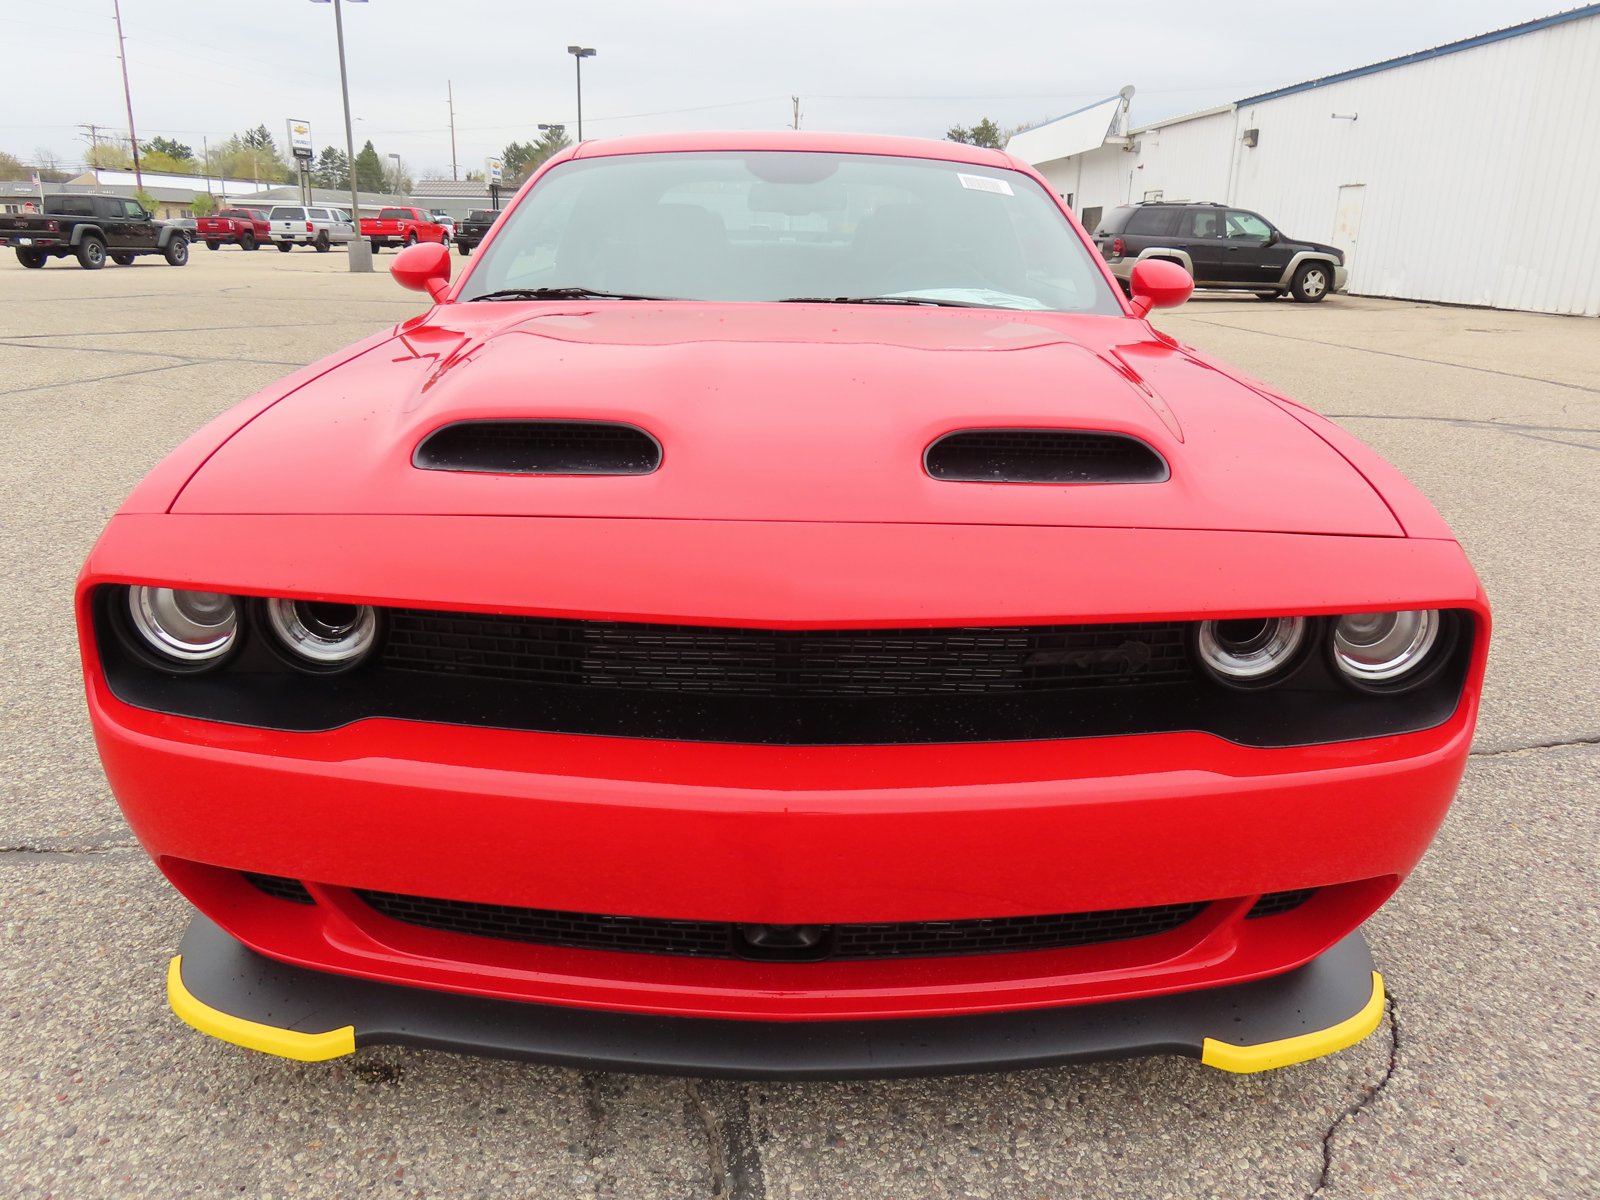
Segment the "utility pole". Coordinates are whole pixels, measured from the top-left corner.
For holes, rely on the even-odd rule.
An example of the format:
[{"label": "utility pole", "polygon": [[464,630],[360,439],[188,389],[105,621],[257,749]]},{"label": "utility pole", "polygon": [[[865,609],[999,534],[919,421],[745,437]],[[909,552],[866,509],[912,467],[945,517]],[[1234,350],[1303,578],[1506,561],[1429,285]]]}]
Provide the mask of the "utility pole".
[{"label": "utility pole", "polygon": [[793,105],[793,129],[798,131],[800,127],[800,98],[797,94],[791,97]]},{"label": "utility pole", "polygon": [[125,42],[120,15],[120,0],[113,0],[114,12],[116,23],[128,121],[128,128],[137,190],[143,192],[139,150],[136,138],[125,50]]},{"label": "utility pole", "polygon": [[452,181],[458,180],[458,172],[453,103],[453,83],[447,79],[447,95],[449,104],[452,156]]},{"label": "utility pole", "polygon": [[96,188],[100,183],[98,161],[98,125],[91,123],[77,126],[88,131],[91,143],[90,165],[95,177]]}]

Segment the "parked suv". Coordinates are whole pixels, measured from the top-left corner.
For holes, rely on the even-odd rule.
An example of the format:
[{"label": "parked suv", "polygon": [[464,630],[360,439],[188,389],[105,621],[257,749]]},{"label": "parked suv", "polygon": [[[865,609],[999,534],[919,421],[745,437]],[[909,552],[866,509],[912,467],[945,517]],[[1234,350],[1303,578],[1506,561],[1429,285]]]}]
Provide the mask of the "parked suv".
[{"label": "parked suv", "polygon": [[318,252],[328,252],[332,243],[348,243],[356,237],[355,225],[344,211],[327,207],[280,205],[272,208],[269,217],[271,225],[271,238],[281,252],[288,252],[296,244],[313,246]]},{"label": "parked suv", "polygon": [[1301,302],[1319,302],[1331,291],[1342,290],[1348,278],[1342,251],[1333,246],[1288,238],[1258,213],[1214,203],[1147,202],[1109,209],[1095,230],[1093,239],[1126,292],[1135,263],[1148,258],[1169,259],[1186,268],[1201,288],[1251,291],[1268,300],[1288,293]]}]

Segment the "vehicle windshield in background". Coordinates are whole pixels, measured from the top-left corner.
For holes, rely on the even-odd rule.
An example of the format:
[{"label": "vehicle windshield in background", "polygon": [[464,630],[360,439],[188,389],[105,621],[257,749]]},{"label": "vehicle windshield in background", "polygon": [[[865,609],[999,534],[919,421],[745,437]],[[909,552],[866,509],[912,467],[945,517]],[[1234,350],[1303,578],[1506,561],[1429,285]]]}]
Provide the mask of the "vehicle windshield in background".
[{"label": "vehicle windshield in background", "polygon": [[276,206],[270,210],[270,220],[306,220],[306,211],[303,207],[293,206]]},{"label": "vehicle windshield in background", "polygon": [[569,161],[552,168],[508,215],[458,298],[466,302],[495,293],[548,289],[705,301],[891,299],[1002,308],[1119,314],[1122,310],[1093,258],[1057,206],[1034,180],[1013,170],[915,158],[811,152],[721,152],[619,155]]}]

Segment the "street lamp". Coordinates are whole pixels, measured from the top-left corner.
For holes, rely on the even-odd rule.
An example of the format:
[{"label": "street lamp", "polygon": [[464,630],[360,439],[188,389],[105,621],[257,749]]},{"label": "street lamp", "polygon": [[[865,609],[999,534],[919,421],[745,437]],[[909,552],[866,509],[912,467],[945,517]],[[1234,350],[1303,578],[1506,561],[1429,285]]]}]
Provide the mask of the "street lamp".
[{"label": "street lamp", "polygon": [[584,58],[596,56],[597,51],[593,48],[587,48],[576,45],[569,45],[567,52],[575,57],[577,88],[577,133],[579,142],[583,141],[582,120],[581,62]]},{"label": "street lamp", "polygon": [[[371,246],[360,236],[359,225],[360,219],[352,120],[350,106],[342,27],[341,0],[330,0],[334,8],[343,107],[347,140],[347,156],[351,204],[351,219],[355,226],[355,235],[348,244],[348,266],[352,273],[372,272]],[[366,3],[368,0],[347,0],[351,3]],[[329,3],[329,0],[310,0],[314,3]]]},{"label": "street lamp", "polygon": [[394,162],[395,166],[394,181],[394,194],[398,196],[401,191],[402,176],[401,167],[401,156],[397,154],[389,154],[387,157]]}]

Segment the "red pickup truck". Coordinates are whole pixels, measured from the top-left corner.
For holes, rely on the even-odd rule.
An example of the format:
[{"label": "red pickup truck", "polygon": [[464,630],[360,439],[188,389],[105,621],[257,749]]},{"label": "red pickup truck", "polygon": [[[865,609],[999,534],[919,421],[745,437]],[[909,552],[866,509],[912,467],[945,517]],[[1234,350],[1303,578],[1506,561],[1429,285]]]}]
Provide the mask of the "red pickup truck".
[{"label": "red pickup truck", "polygon": [[203,240],[209,250],[217,250],[222,243],[237,244],[243,249],[253,251],[263,244],[270,242],[270,224],[267,210],[247,208],[226,208],[211,216],[197,218],[195,240]]},{"label": "red pickup truck", "polygon": [[409,246],[420,241],[431,241],[449,245],[449,231],[446,226],[432,221],[427,212],[419,208],[382,208],[376,218],[363,218],[359,225],[360,235],[368,240],[374,253],[386,246]]}]

